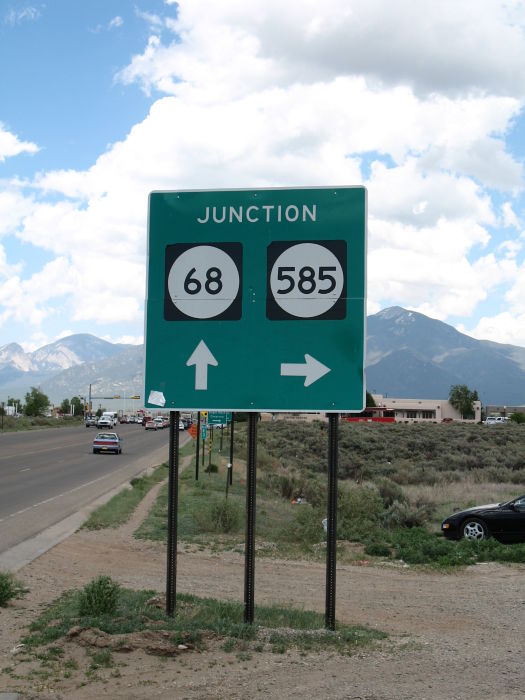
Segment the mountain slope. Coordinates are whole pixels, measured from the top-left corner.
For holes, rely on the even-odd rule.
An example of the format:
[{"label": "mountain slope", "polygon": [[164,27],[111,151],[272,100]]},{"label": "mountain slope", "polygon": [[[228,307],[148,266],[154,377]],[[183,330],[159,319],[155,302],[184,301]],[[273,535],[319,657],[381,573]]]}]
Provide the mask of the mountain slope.
[{"label": "mountain slope", "polygon": [[483,403],[517,405],[525,404],[525,348],[477,340],[459,332],[449,325],[416,312],[408,311],[399,307],[391,307],[369,317],[367,321],[367,385],[380,393],[398,396],[402,398],[447,398],[452,384],[466,384],[472,389],[476,389]]},{"label": "mountain slope", "polygon": [[[482,404],[525,405],[525,348],[476,339],[461,333],[448,324],[400,307],[391,307],[367,318],[367,387],[369,391],[404,398],[447,398],[452,384],[465,384],[478,391]],[[0,347],[0,396],[4,401],[8,395],[23,399],[30,386],[40,386],[54,404],[76,395],[87,396],[91,383],[93,396],[101,397],[143,395],[144,346],[113,344],[88,334],[70,336],[31,353],[25,353],[21,347],[14,343]]]}]

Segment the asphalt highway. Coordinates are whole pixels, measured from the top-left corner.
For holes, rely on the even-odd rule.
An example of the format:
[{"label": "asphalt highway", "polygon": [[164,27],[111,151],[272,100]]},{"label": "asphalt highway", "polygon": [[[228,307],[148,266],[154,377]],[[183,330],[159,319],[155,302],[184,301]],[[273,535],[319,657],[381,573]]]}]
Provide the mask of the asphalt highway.
[{"label": "asphalt highway", "polygon": [[[147,431],[140,425],[123,424],[114,429],[122,438],[122,454],[92,454],[92,442],[97,432],[96,428],[60,428],[0,434],[0,554],[33,537],[75,513],[145,470],[167,461],[169,430]],[[180,434],[180,445],[192,438],[185,432]]]}]

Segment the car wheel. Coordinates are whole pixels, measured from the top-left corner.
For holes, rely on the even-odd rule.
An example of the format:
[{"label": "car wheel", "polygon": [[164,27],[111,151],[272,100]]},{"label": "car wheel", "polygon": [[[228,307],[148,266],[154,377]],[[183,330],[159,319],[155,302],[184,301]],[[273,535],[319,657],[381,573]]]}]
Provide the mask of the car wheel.
[{"label": "car wheel", "polygon": [[490,535],[487,526],[483,521],[474,518],[470,518],[464,522],[461,529],[463,538],[464,538],[470,541],[481,541],[487,539]]}]

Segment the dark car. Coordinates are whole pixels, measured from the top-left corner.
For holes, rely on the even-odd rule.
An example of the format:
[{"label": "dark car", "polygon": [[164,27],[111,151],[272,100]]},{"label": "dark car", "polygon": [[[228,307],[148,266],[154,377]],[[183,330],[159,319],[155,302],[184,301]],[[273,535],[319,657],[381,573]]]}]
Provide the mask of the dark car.
[{"label": "dark car", "polygon": [[525,542],[525,495],[504,503],[484,505],[471,508],[457,512],[445,519],[442,524],[441,529],[444,536],[450,539],[465,539],[473,541],[480,541],[492,536],[499,541],[507,543]]},{"label": "dark car", "polygon": [[93,443],[93,453],[96,454],[102,452],[113,452],[118,455],[122,452],[121,441],[119,435],[113,432],[100,432],[95,436]]}]

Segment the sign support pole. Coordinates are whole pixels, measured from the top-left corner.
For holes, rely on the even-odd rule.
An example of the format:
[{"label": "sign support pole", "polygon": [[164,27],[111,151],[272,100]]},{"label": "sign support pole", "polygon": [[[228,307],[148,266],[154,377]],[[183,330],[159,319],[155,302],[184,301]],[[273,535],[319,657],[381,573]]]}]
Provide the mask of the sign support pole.
[{"label": "sign support pole", "polygon": [[168,528],[167,551],[167,575],[166,598],[166,614],[173,618],[176,601],[177,527],[178,503],[179,432],[178,428],[180,415],[179,411],[170,411],[169,456],[168,504]]},{"label": "sign support pole", "polygon": [[327,534],[326,582],[325,628],[335,631],[336,569],[337,512],[337,483],[338,461],[338,433],[339,413],[329,413],[328,442],[328,487]]},{"label": "sign support pole", "polygon": [[230,449],[229,472],[229,485],[231,486],[233,482],[232,480],[233,466],[233,462],[234,440],[234,416],[232,411],[232,415],[230,425]]},{"label": "sign support pole", "polygon": [[245,579],[244,600],[245,604],[244,615],[244,623],[253,624],[254,616],[254,585],[255,551],[255,514],[256,492],[256,445],[258,412],[249,412],[248,417],[248,436],[246,494],[246,519],[245,542]]},{"label": "sign support pole", "polygon": [[197,425],[196,446],[196,451],[195,474],[195,480],[199,481],[198,480],[199,476],[199,459],[200,453],[199,455],[200,447],[200,411],[198,411]]}]

